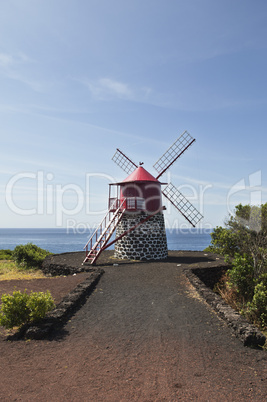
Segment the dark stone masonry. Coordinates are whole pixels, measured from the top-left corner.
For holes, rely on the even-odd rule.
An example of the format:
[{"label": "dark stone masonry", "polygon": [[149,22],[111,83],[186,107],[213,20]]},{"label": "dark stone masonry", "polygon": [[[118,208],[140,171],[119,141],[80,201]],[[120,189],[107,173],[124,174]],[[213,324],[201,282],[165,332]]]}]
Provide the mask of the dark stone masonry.
[{"label": "dark stone masonry", "polygon": [[[159,260],[166,259],[168,255],[167,243],[164,219],[164,215],[160,212],[153,216],[148,220],[139,226],[133,231],[123,237],[115,243],[115,250],[114,257],[121,259],[144,260]],[[116,233],[116,237],[118,237],[126,231],[146,218],[150,215],[142,212],[138,214],[125,214],[122,218],[117,227]]]}]

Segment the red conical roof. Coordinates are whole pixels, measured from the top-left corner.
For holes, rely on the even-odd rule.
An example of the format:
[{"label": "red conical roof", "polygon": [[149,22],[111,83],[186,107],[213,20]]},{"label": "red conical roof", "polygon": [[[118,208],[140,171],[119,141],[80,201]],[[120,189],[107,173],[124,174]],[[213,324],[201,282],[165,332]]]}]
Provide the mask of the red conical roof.
[{"label": "red conical roof", "polygon": [[127,178],[123,180],[123,183],[128,182],[143,182],[145,181],[160,182],[148,172],[141,166],[139,166],[135,171],[130,174]]}]

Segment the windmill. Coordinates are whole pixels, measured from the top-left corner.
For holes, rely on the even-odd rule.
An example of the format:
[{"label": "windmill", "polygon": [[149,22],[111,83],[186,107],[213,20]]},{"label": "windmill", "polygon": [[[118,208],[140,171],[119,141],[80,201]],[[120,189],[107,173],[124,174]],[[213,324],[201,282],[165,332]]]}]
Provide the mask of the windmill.
[{"label": "windmill", "polygon": [[[130,176],[119,183],[110,183],[109,188],[109,201],[108,212],[85,246],[86,254],[84,263],[89,261],[94,264],[102,251],[115,243],[115,257],[123,259],[154,260],[167,258],[168,253],[163,210],[167,209],[162,205],[162,193],[193,227],[202,219],[202,215],[172,183],[162,183],[158,180],[173,164],[195,141],[186,130],[168,149],[154,165],[157,175],[153,176],[142,167],[143,163],[136,164],[121,151],[117,148],[112,160]],[[112,242],[110,239],[116,228],[116,238]],[[116,195],[111,196],[115,186]],[[160,188],[164,185],[164,190]]]}]

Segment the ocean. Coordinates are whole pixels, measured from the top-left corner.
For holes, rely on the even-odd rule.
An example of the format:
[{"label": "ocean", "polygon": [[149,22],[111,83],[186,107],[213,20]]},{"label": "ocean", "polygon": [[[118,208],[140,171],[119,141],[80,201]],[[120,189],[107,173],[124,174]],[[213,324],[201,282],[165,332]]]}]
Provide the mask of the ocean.
[{"label": "ocean", "polygon": [[[67,252],[82,251],[91,234],[89,230],[80,233],[69,229],[58,228],[46,229],[21,229],[6,229],[0,229],[0,249],[8,249],[13,250],[17,245],[26,244],[30,242],[55,254]],[[211,236],[212,229],[199,229],[193,228],[191,229],[166,229],[168,248],[170,250],[182,250],[201,251],[210,245]],[[109,248],[114,250],[114,245]]]}]

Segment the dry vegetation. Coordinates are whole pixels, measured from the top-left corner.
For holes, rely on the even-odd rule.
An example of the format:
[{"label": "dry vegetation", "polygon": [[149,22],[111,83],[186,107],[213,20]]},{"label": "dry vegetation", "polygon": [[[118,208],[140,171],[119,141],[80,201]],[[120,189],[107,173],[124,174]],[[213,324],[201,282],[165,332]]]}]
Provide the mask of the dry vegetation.
[{"label": "dry vegetation", "polygon": [[45,277],[41,270],[32,269],[26,270],[25,269],[20,267],[12,260],[0,260],[0,281],[18,279],[16,280],[29,279],[34,279],[43,278]]}]

